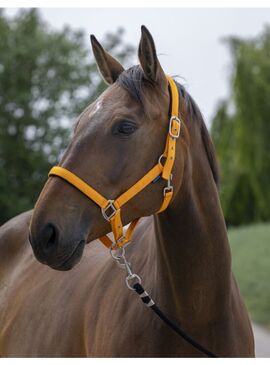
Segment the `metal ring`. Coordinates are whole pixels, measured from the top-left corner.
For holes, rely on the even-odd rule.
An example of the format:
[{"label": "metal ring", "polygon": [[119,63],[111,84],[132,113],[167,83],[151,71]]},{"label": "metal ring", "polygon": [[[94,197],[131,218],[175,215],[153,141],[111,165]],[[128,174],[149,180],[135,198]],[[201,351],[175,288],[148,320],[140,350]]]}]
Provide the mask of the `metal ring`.
[{"label": "metal ring", "polygon": [[[117,210],[117,209],[114,205],[114,200],[108,200],[108,204],[105,208],[101,208],[102,216],[103,214],[104,219],[110,222],[111,219],[115,214]],[[106,212],[109,208],[113,209],[112,210],[112,213],[109,215],[108,216]]]},{"label": "metal ring", "polygon": [[164,154],[163,154],[161,154],[158,160],[158,162],[163,168],[164,166],[164,164],[163,166],[161,162],[162,158],[168,159],[167,158]]},{"label": "metal ring", "polygon": [[[124,257],[125,255],[125,248],[123,246],[114,251],[113,251],[113,246],[114,246],[113,244],[110,248],[110,253],[113,259],[118,261]],[[114,254],[113,252],[114,252],[116,253]]]},{"label": "metal ring", "polygon": [[[129,289],[135,291],[135,290],[131,285],[130,287],[129,281],[133,279],[137,279],[138,283],[141,284],[141,279],[137,274],[133,274],[131,275],[126,277],[126,284]],[[132,284],[134,285],[137,283]]]}]

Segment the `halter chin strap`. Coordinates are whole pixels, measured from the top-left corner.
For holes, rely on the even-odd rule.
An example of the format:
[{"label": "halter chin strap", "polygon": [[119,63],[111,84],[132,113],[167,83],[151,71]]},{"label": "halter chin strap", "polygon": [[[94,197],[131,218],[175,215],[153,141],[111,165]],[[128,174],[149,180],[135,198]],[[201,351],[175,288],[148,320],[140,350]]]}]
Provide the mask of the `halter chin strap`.
[{"label": "halter chin strap", "polygon": [[[172,170],[175,159],[176,141],[179,137],[181,124],[180,120],[178,116],[179,110],[179,99],[178,90],[176,85],[172,78],[166,76],[168,81],[171,93],[171,115],[165,149],[155,166],[130,188],[116,199],[113,200],[107,199],[81,179],[70,171],[60,166],[56,166],[51,169],[48,176],[57,176],[65,180],[75,187],[90,199],[100,206],[103,217],[110,222],[115,241],[114,242],[106,235],[99,238],[102,243],[109,248],[118,248],[123,246],[130,241],[135,228],[140,218],[133,220],[124,234],[123,225],[121,219],[121,207],[141,191],[148,185],[160,176],[167,181],[167,185],[162,192],[164,196],[162,205],[157,213],[164,211],[168,207],[173,195],[173,187],[171,184]],[[164,159],[164,165],[161,164]]]}]

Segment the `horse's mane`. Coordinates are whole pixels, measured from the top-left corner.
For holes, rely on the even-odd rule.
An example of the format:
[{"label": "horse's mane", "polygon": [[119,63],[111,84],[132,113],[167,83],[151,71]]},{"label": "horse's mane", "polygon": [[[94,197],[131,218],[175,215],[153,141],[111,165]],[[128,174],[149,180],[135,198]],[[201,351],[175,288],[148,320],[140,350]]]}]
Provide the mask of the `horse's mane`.
[{"label": "horse's mane", "polygon": [[178,87],[180,90],[182,96],[187,102],[190,119],[199,123],[201,134],[202,140],[206,153],[208,160],[213,176],[215,182],[218,188],[219,186],[219,180],[220,182],[219,171],[215,149],[204,121],[204,119],[200,110],[196,103],[189,93],[185,89],[183,85],[177,83]]},{"label": "horse's mane", "polygon": [[[218,187],[219,184],[219,173],[215,150],[209,134],[204,121],[202,114],[199,108],[193,99],[190,95],[180,83],[176,82],[177,85],[183,99],[186,101],[191,121],[196,121],[200,127],[202,140],[213,176],[215,182]],[[135,100],[139,102],[143,108],[144,94],[143,85],[147,83],[151,86],[153,86],[144,76],[144,74],[140,66],[138,65],[130,68],[122,72],[117,79],[117,83],[127,90]]]}]

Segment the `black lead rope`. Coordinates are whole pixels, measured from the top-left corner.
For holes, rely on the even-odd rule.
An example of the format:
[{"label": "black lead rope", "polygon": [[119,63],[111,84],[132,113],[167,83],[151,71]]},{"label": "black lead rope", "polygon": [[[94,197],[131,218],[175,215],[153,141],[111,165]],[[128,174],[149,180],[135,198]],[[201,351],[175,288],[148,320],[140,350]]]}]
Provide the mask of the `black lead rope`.
[{"label": "black lead rope", "polygon": [[182,329],[177,325],[175,324],[166,316],[164,314],[154,302],[147,292],[144,289],[141,284],[137,283],[133,285],[133,287],[136,292],[140,297],[143,303],[154,311],[159,317],[162,320],[173,330],[179,335],[186,341],[194,347],[209,357],[218,358],[218,356],[208,350],[201,345],[193,339]]}]

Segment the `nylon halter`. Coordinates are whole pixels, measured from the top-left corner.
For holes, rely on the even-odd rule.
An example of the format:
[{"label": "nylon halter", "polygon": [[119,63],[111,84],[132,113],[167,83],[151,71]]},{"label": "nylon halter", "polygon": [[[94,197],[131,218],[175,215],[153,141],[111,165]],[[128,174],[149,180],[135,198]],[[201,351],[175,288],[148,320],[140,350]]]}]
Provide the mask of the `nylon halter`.
[{"label": "nylon halter", "polygon": [[[99,238],[102,243],[109,248],[115,249],[123,246],[130,241],[135,228],[140,218],[138,218],[132,221],[125,233],[121,219],[121,207],[151,183],[161,176],[167,182],[167,186],[163,190],[163,201],[161,206],[157,213],[164,211],[168,207],[173,195],[173,187],[171,184],[171,174],[175,159],[176,141],[179,137],[181,124],[179,117],[179,96],[177,87],[172,78],[166,76],[168,81],[171,95],[171,112],[165,149],[163,153],[160,157],[157,164],[136,183],[116,199],[107,199],[80,178],[70,171],[65,168],[58,166],[54,166],[50,171],[48,175],[52,177],[57,176],[63,179],[72,185],[97,204],[101,209],[103,217],[110,223],[114,237],[114,242],[106,235]],[[162,165],[162,160],[165,160],[164,165]]]}]

